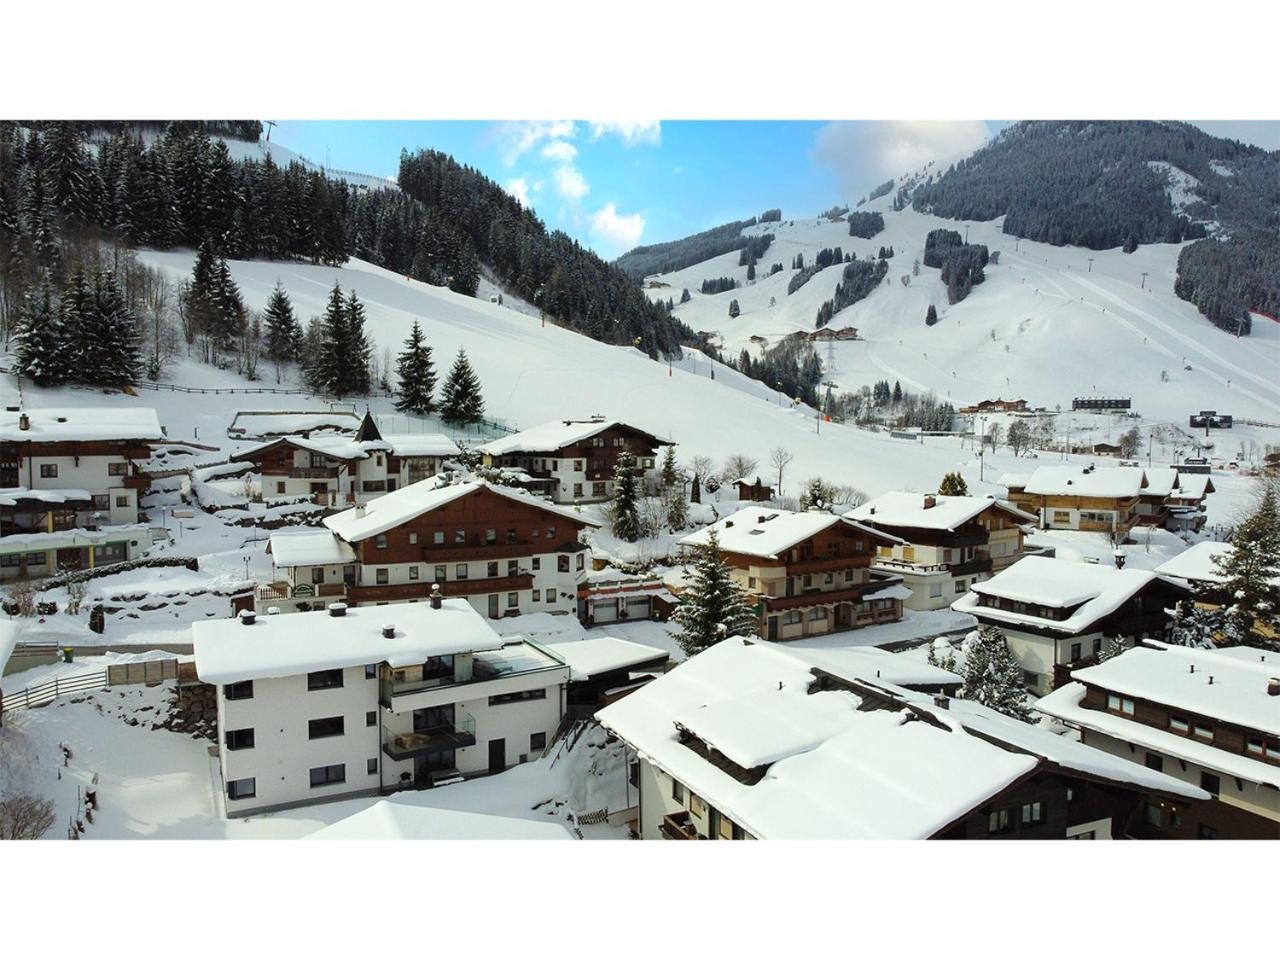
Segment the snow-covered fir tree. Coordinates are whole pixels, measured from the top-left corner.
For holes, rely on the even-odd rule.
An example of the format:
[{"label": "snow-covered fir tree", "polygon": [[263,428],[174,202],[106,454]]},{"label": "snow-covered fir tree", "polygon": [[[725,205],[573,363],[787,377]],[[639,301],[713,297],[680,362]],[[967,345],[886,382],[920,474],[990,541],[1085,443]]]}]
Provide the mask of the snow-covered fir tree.
[{"label": "snow-covered fir tree", "polygon": [[398,380],[395,407],[398,411],[422,415],[430,414],[435,408],[433,394],[437,378],[432,358],[432,349],[424,340],[419,323],[415,318],[403,352],[398,355],[396,371]]},{"label": "snow-covered fir tree", "polygon": [[680,596],[673,618],[680,628],[675,638],[686,655],[691,656],[710,647],[720,640],[735,635],[754,635],[758,633],[758,620],[741,587],[733,580],[731,570],[720,550],[717,534],[712,530],[706,543],[698,547],[693,562],[693,568],[686,589]]},{"label": "snow-covered fir tree", "polygon": [[816,509],[825,511],[829,511],[836,492],[830,484],[825,483],[820,477],[813,477],[807,482],[806,486],[799,499],[799,505],[802,510]]},{"label": "snow-covered fir tree", "polygon": [[88,370],[89,381],[100,385],[120,386],[138,382],[141,365],[136,318],[131,313],[113,271],[95,273],[93,292],[94,308],[86,323],[84,340],[85,356],[93,363]]},{"label": "snow-covered fir tree", "polygon": [[479,422],[483,419],[484,405],[479,379],[472,368],[464,348],[460,348],[442,390],[440,405],[441,418],[447,423],[459,425]]},{"label": "snow-covered fir tree", "polygon": [[352,288],[344,305],[346,342],[342,365],[342,393],[368,394],[370,389],[370,363],[373,351],[373,347],[364,328],[365,320],[365,308],[358,299],[356,291]]},{"label": "snow-covered fir tree", "polygon": [[1003,631],[991,626],[984,626],[966,636],[964,647],[964,684],[959,693],[959,697],[980,703],[996,711],[1023,721],[1030,721],[1030,711],[1026,703],[1025,682],[1021,666],[1008,648],[1007,639]]},{"label": "snow-covered fir tree", "polygon": [[1236,527],[1230,541],[1233,549],[1215,558],[1215,571],[1225,580],[1218,589],[1226,601],[1221,635],[1217,639],[1217,646],[1255,645],[1280,650],[1280,506],[1277,499],[1277,483],[1271,482],[1266,485],[1256,510]]},{"label": "snow-covered fir tree", "polygon": [[[343,372],[343,354],[347,341],[346,314],[341,287],[336,281],[329,295],[325,311],[314,330],[319,336],[313,346],[309,341],[305,355],[304,375],[309,388],[318,393],[329,394],[338,394]],[[309,326],[307,338],[310,342],[313,329]]]},{"label": "snow-covered fir tree", "polygon": [[967,483],[957,470],[944,475],[938,489],[938,494],[945,496],[968,496],[968,491]]},{"label": "snow-covered fir tree", "polygon": [[690,491],[690,503],[701,503],[701,481],[699,476],[696,474],[692,477]]},{"label": "snow-covered fir tree", "polygon": [[51,283],[46,276],[39,286],[25,293],[20,313],[18,327],[12,346],[17,359],[18,371],[41,386],[55,385],[69,380],[71,371],[66,368],[65,362],[67,351],[57,306],[54,301]]},{"label": "snow-covered fir tree", "polygon": [[628,542],[635,542],[641,536],[641,524],[639,514],[639,490],[634,457],[624,449],[618,456],[613,474],[614,497],[608,511],[612,532],[619,538]]},{"label": "snow-covered fir tree", "polygon": [[680,483],[680,477],[675,457],[673,446],[669,445],[664,450],[660,471],[660,478],[664,488],[669,488]]},{"label": "snow-covered fir tree", "polygon": [[268,300],[263,316],[265,327],[265,355],[275,366],[277,384],[281,379],[281,372],[283,367],[297,359],[301,333],[300,325],[294,313],[291,299],[278,281]]},{"label": "snow-covered fir tree", "polygon": [[945,637],[938,637],[930,644],[926,658],[928,664],[952,672],[956,672],[957,660],[955,650],[950,640]]},{"label": "snow-covered fir tree", "polygon": [[673,533],[686,529],[689,525],[688,507],[683,488],[683,484],[675,483],[667,488],[664,503],[667,527]]}]

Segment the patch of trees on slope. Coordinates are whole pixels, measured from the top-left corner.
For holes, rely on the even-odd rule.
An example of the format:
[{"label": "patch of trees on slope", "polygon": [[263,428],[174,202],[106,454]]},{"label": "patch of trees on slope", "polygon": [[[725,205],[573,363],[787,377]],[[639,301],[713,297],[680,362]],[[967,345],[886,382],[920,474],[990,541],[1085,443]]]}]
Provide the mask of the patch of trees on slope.
[{"label": "patch of trees on slope", "polygon": [[[1211,321],[1230,330],[1247,332],[1247,308],[1267,310],[1280,302],[1280,277],[1274,270],[1275,234],[1280,225],[1280,154],[1211,135],[1189,124],[1145,121],[1039,122],[1016,123],[979,152],[916,188],[911,201],[915,210],[958,219],[987,220],[1004,215],[1004,233],[1047,243],[1101,249],[1121,246],[1129,253],[1141,243],[1196,241],[1180,259],[1178,295],[1195,303]],[[1167,175],[1152,163],[1168,163],[1196,179],[1193,201],[1176,211],[1166,191]],[[1222,226],[1222,239],[1206,239],[1206,223],[1215,221]]]},{"label": "patch of trees on slope", "polygon": [[753,238],[741,234],[744,229],[755,225],[758,221],[754,217],[748,220],[730,222],[690,236],[669,242],[639,246],[616,259],[613,264],[636,280],[657,274],[668,273],[694,265],[717,256],[747,247]]}]

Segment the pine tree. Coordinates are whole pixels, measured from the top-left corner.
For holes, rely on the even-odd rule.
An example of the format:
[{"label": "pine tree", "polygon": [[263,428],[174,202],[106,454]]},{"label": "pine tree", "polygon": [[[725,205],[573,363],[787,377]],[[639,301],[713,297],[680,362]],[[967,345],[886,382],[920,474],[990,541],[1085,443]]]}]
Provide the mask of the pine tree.
[{"label": "pine tree", "polygon": [[336,281],[330,293],[325,312],[319,321],[320,342],[315,352],[307,351],[307,366],[304,370],[309,388],[319,393],[337,395],[341,393],[346,372],[347,357],[349,353],[349,338],[347,326],[347,314],[340,285]]},{"label": "pine tree", "polygon": [[354,288],[349,294],[344,307],[347,342],[347,348],[342,367],[343,373],[342,393],[368,394],[370,389],[370,363],[373,351],[372,345],[364,328],[365,316],[365,308],[358,300]]},{"label": "pine tree", "polygon": [[959,697],[980,703],[996,711],[1023,721],[1030,721],[1030,711],[1026,703],[1025,685],[1022,667],[1009,650],[1005,634],[996,627],[984,626],[966,636],[964,647],[964,684],[959,693]]},{"label": "pine tree", "polygon": [[688,507],[684,493],[682,484],[676,483],[668,486],[665,502],[665,509],[667,525],[670,532],[674,533],[685,529],[689,526]]},{"label": "pine tree", "polygon": [[680,484],[680,477],[674,454],[674,446],[668,445],[665,449],[661,465],[660,478],[665,489]]},{"label": "pine tree", "polygon": [[1218,646],[1252,645],[1280,650],[1280,508],[1277,503],[1276,484],[1270,483],[1266,488],[1256,510],[1238,525],[1231,538],[1233,550],[1215,558],[1215,570],[1224,580],[1219,590],[1227,599],[1222,634],[1218,640]]},{"label": "pine tree", "polygon": [[701,484],[700,477],[695,474],[691,480],[690,503],[701,503]]},{"label": "pine tree", "polygon": [[802,510],[816,509],[825,511],[829,510],[834,494],[834,490],[819,477],[814,477],[809,480],[799,499],[799,505]]},{"label": "pine tree", "polygon": [[409,338],[405,342],[405,350],[397,357],[397,373],[398,383],[395,406],[398,411],[428,416],[434,409],[433,394],[437,378],[432,360],[432,348],[425,343],[418,321],[414,319]]},{"label": "pine tree", "polygon": [[958,471],[954,471],[945,474],[938,488],[938,494],[944,496],[968,496],[967,483]]},{"label": "pine tree", "polygon": [[83,331],[83,348],[91,364],[86,372],[89,382],[104,386],[121,386],[136,383],[139,379],[141,364],[136,320],[126,303],[114,273],[109,270],[95,273],[92,298],[93,307]]},{"label": "pine tree", "polygon": [[688,288],[684,288],[681,295],[680,302],[682,304],[689,302],[691,299],[691,295]]},{"label": "pine tree", "polygon": [[740,314],[740,308],[737,299],[731,299],[728,310],[728,314],[730,318],[737,318]]},{"label": "pine tree", "polygon": [[290,298],[278,281],[270,297],[263,315],[266,323],[266,357],[276,365],[276,380],[280,382],[281,367],[297,358],[297,348],[301,333],[298,321],[294,314]]},{"label": "pine tree", "polygon": [[930,304],[927,310],[925,322],[927,326],[935,325],[938,321],[938,314],[934,305]]},{"label": "pine tree", "polygon": [[638,511],[639,491],[634,457],[624,449],[617,458],[613,477],[614,497],[608,512],[612,531],[614,535],[628,542],[635,542],[641,536],[641,524]]},{"label": "pine tree", "polygon": [[63,331],[53,299],[52,285],[46,275],[39,285],[25,294],[13,343],[13,349],[18,361],[18,371],[41,386],[57,385],[70,379],[71,371],[65,368],[66,349],[62,336]]},{"label": "pine tree", "polygon": [[680,596],[673,618],[680,628],[675,638],[687,656],[693,656],[727,637],[758,634],[759,621],[742,589],[733,578],[731,569],[721,553],[716,532],[712,529],[707,542],[696,549],[691,576],[685,590]]},{"label": "pine tree", "polygon": [[442,390],[440,409],[442,419],[447,423],[461,425],[480,422],[483,418],[484,406],[480,383],[468,360],[464,348],[460,348]]}]

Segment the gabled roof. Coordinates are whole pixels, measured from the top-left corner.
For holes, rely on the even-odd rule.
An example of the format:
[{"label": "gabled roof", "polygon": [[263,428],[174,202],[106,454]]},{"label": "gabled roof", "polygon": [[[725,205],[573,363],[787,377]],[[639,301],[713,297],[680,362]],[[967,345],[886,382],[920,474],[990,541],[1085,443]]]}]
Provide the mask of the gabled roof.
[{"label": "gabled roof", "polygon": [[298,532],[277,532],[272,534],[269,540],[268,549],[276,565],[284,567],[322,565],[341,565],[355,562],[355,554],[351,547],[328,530],[320,529],[312,529]]},{"label": "gabled roof", "polygon": [[537,820],[434,807],[424,803],[417,792],[383,799],[356,813],[316,830],[306,839],[335,841],[419,840],[572,840],[572,835],[562,820],[546,818]]},{"label": "gabled roof", "polygon": [[518,453],[548,453],[579,443],[611,428],[620,427],[644,434],[658,444],[669,445],[672,441],[616,419],[592,419],[587,421],[561,420],[548,422],[484,444],[477,448],[483,453],[496,456]]},{"label": "gabled roof", "polygon": [[[1190,796],[1202,792],[1177,780],[969,704],[951,711],[935,706],[932,697],[864,677],[850,688],[816,688],[813,666],[786,646],[733,637],[698,654],[597,714],[600,723],[636,749],[640,756],[680,782],[754,836],[775,839],[913,839],[933,836],[1047,762],[1113,781]],[[682,730],[730,762],[726,763],[681,740]],[[753,776],[735,776],[733,766]]]},{"label": "gabled roof", "polygon": [[324,524],[345,541],[356,542],[383,533],[424,514],[464,497],[484,491],[585,526],[599,527],[599,523],[571,510],[508,488],[481,481],[450,483],[441,482],[441,478],[431,478],[401,488],[371,501],[367,506],[352,508],[325,518]]},{"label": "gabled roof", "polygon": [[[953,610],[1017,625],[1035,626],[1066,634],[1077,634],[1116,610],[1132,597],[1154,581],[1163,579],[1153,572],[1131,568],[1117,569],[1111,566],[1038,556],[1027,556],[987,580],[974,583],[966,595],[952,604]],[[980,595],[1073,611],[1066,619],[1056,620],[980,605]]]},{"label": "gabled roof", "polygon": [[668,659],[668,652],[660,648],[641,644],[620,638],[606,636],[559,642],[549,646],[550,651],[569,666],[571,673],[570,679],[574,681],[584,681],[598,675],[647,663],[660,659]]},{"label": "gabled roof", "polygon": [[1197,474],[1178,472],[1178,487],[1170,493],[1173,500],[1200,500],[1209,493],[1214,493],[1215,489],[1209,474]]},{"label": "gabled roof", "polygon": [[[394,667],[423,663],[428,657],[502,649],[503,640],[466,599],[445,599],[437,610],[428,603],[397,605],[390,609],[374,606],[349,608],[340,618],[323,611],[257,616],[251,626],[235,618],[196,621],[191,627],[197,674],[205,683],[221,684],[298,675],[314,671],[385,662]],[[383,627],[394,624],[394,636],[383,637]]]},{"label": "gabled roof", "polygon": [[[28,409],[20,411],[0,410],[0,441],[42,443],[108,441],[158,441],[166,439],[155,409],[147,407],[102,405],[91,407]],[[30,425],[25,431],[20,426],[20,419],[25,413]]]},{"label": "gabled roof", "polygon": [[1157,467],[1146,470],[1147,485],[1142,491],[1142,496],[1161,497],[1166,497],[1177,492],[1180,486],[1178,472],[1171,467]]},{"label": "gabled roof", "polygon": [[[1036,522],[1036,517],[1017,508],[1006,501],[985,497],[963,496],[948,496],[892,491],[858,506],[844,514],[845,517],[875,526],[881,526],[953,531],[990,509],[1002,511],[1021,523]],[[926,506],[926,498],[935,501],[933,506]]]},{"label": "gabled roof", "polygon": [[793,511],[756,506],[745,508],[681,539],[678,543],[683,546],[699,546],[708,543],[712,531],[716,532],[721,550],[773,560],[795,545],[832,527],[839,526],[862,532],[875,541],[901,543],[902,539],[844,517],[816,510]]},{"label": "gabled roof", "polygon": [[1137,497],[1144,489],[1146,482],[1144,469],[1134,467],[1083,467],[1076,465],[1062,466],[1046,466],[1037,468],[1025,485],[1026,492],[1034,495],[1115,498]]},{"label": "gabled roof", "polygon": [[281,445],[285,445],[320,454],[336,459],[352,461],[366,459],[374,452],[383,452],[403,457],[424,456],[444,457],[458,455],[460,451],[456,443],[443,434],[390,434],[373,439],[365,439],[342,435],[330,435],[306,437],[300,435],[275,438],[250,447],[231,456],[230,460],[257,460],[263,454]]}]

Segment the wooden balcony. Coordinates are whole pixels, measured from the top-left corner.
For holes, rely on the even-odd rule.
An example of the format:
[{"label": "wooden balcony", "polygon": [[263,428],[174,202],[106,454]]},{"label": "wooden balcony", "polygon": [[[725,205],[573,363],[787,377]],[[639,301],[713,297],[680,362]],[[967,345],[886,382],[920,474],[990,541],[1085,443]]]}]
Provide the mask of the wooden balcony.
[{"label": "wooden balcony", "polygon": [[858,569],[870,566],[873,558],[868,554],[858,554],[845,556],[814,558],[798,561],[786,564],[787,574],[792,576],[797,575],[832,572],[847,569]]},{"label": "wooden balcony", "polygon": [[[482,578],[447,581],[440,583],[441,594],[446,597],[467,597],[495,593],[512,592],[531,589],[533,584],[533,574],[524,574],[508,577]],[[428,579],[404,584],[364,584],[350,588],[347,592],[353,602],[360,603],[383,601],[399,601],[427,598],[430,594],[432,582]]]},{"label": "wooden balcony", "polygon": [[887,585],[879,580],[853,587],[824,591],[816,590],[788,597],[764,597],[764,603],[767,613],[821,605],[829,605],[844,602],[860,603],[865,595],[883,588]]},{"label": "wooden balcony", "polygon": [[679,840],[695,840],[702,839],[693,823],[690,811],[681,811],[677,813],[665,815],[660,825],[659,830],[664,839]]},{"label": "wooden balcony", "polygon": [[993,566],[992,558],[976,558],[950,565],[950,572],[955,576],[963,576],[980,573],[991,573]]},{"label": "wooden balcony", "polygon": [[123,477],[123,487],[127,489],[131,489],[144,492],[150,488],[151,478],[148,474],[131,474]]},{"label": "wooden balcony", "polygon": [[425,563],[466,562],[525,558],[533,555],[554,552],[557,545],[563,542],[563,538],[558,536],[551,540],[541,540],[537,542],[524,542],[510,543],[506,542],[488,543],[428,545],[422,549],[422,558]]},{"label": "wooden balcony", "polygon": [[475,720],[469,716],[453,724],[447,724],[402,734],[390,734],[383,745],[383,752],[393,760],[405,760],[422,754],[445,750],[465,748],[476,745]]}]

